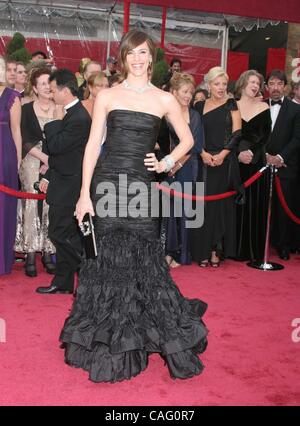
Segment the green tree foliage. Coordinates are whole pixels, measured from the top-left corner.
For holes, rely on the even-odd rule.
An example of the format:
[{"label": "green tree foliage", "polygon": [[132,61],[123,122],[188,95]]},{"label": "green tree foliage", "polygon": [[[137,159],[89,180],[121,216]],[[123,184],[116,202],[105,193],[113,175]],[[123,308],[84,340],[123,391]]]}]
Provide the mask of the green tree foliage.
[{"label": "green tree foliage", "polygon": [[12,59],[19,62],[19,61],[25,64],[29,63],[31,59],[31,54],[25,46],[26,41],[24,36],[20,33],[16,32],[13,37],[7,45],[6,50],[6,56],[8,59]]},{"label": "green tree foliage", "polygon": [[167,62],[164,58],[165,54],[164,50],[162,48],[158,48],[156,54],[156,61],[154,65],[154,69],[152,79],[152,83],[156,86],[161,88],[164,82],[164,79],[169,70],[169,66]]}]

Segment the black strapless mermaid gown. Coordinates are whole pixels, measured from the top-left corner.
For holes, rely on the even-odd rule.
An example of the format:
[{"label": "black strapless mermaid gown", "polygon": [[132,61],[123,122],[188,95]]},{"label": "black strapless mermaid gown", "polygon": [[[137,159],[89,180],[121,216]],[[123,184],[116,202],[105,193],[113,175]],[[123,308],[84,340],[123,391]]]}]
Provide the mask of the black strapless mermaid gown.
[{"label": "black strapless mermaid gown", "polygon": [[[143,217],[133,218],[119,217],[95,218],[95,229],[99,256],[94,260],[84,260],[80,273],[77,297],[70,316],[66,321],[60,337],[65,349],[65,359],[67,364],[87,370],[93,382],[116,382],[136,376],[147,367],[148,357],[151,353],[158,352],[167,363],[172,378],[189,378],[202,372],[203,366],[197,355],[206,349],[207,330],[201,319],[208,305],[196,299],[190,300],[183,297],[170,276],[159,237],[159,220],[143,214]],[[125,183],[124,176],[119,185],[119,175],[127,175],[128,185],[133,182],[144,183],[145,195],[153,180],[153,175],[144,167],[144,159],[147,153],[153,152],[160,126],[160,118],[147,113],[122,110],[113,110],[108,115],[107,126],[106,153],[99,159],[93,178],[93,200],[96,206],[101,197],[97,192],[96,186],[102,182],[109,182],[121,190]],[[129,206],[134,196],[117,195],[117,200],[121,207]]]}]

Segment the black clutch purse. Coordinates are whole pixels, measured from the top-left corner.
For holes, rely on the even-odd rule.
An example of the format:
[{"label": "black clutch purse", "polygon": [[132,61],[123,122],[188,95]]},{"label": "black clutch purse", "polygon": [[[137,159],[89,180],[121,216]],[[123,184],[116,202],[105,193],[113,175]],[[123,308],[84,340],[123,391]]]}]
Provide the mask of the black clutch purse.
[{"label": "black clutch purse", "polygon": [[81,233],[82,233],[84,249],[85,250],[86,258],[91,259],[95,259],[97,256],[97,251],[93,219],[91,215],[92,214],[87,213],[84,217],[82,223],[79,225]]}]

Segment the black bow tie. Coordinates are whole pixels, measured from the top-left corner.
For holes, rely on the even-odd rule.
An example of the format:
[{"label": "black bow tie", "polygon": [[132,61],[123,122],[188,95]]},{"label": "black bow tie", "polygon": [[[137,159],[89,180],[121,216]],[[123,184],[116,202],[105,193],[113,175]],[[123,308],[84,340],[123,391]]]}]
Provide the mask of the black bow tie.
[{"label": "black bow tie", "polygon": [[271,106],[273,106],[277,104],[281,106],[282,104],[282,100],[278,100],[278,101],[271,100]]}]

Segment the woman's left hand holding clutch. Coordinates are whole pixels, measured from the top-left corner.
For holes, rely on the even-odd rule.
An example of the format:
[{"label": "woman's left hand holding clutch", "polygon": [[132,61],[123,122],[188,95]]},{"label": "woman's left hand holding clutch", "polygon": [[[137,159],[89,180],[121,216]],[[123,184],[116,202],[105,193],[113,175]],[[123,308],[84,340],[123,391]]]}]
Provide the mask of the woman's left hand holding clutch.
[{"label": "woman's left hand holding clutch", "polygon": [[85,196],[81,195],[76,205],[75,214],[79,224],[81,224],[82,220],[86,213],[90,213],[93,217],[95,214],[92,202],[90,196]]}]

